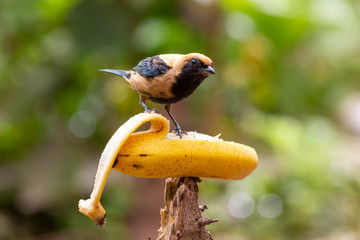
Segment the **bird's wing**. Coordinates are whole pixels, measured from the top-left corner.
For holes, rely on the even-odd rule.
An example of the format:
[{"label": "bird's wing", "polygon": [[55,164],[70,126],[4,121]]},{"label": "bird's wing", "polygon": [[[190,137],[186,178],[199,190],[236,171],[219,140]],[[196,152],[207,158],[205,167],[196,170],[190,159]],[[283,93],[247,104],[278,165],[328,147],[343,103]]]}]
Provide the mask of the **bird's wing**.
[{"label": "bird's wing", "polygon": [[156,56],[150,57],[149,57],[141,61],[137,66],[133,68],[133,70],[142,76],[146,78],[152,78],[165,74],[169,69],[170,71],[171,67],[165,63],[165,61],[159,57],[159,55]]}]

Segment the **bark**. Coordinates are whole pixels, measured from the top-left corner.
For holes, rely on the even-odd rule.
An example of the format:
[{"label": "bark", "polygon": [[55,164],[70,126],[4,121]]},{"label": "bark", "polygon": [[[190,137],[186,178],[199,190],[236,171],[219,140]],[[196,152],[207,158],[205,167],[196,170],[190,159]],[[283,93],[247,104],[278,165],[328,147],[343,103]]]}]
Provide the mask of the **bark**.
[{"label": "bark", "polygon": [[206,230],[205,226],[217,221],[219,220],[212,220],[202,217],[201,212],[205,210],[207,206],[198,206],[198,188],[197,183],[201,181],[198,177],[182,177],[180,178],[168,178],[166,181],[164,196],[165,200],[165,207],[160,211],[161,219],[161,226],[158,232],[157,240],[208,240],[212,239],[210,232]]}]

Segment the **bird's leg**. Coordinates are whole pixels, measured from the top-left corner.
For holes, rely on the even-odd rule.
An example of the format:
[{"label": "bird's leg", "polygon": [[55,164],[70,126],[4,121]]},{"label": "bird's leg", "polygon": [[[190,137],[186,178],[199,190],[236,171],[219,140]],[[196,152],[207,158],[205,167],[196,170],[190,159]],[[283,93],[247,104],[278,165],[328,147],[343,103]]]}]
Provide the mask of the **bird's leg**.
[{"label": "bird's leg", "polygon": [[172,105],[170,104],[166,104],[165,107],[165,109],[172,120],[175,126],[175,130],[176,134],[180,137],[180,139],[182,138],[182,134],[188,134],[184,131],[182,131],[179,125],[174,118],[170,112],[171,110]]},{"label": "bird's leg", "polygon": [[145,110],[145,112],[150,113],[151,111],[151,109],[145,104],[145,100],[143,96],[140,95],[140,99],[139,103]]}]

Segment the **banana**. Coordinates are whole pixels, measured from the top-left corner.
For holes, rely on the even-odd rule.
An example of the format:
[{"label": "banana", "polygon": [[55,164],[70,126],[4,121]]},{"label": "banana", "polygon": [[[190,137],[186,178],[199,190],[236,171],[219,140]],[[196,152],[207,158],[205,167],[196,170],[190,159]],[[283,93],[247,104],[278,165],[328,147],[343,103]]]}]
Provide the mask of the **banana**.
[{"label": "banana", "polygon": [[[218,138],[194,132],[190,132],[181,139],[174,133],[169,133],[169,121],[158,113],[141,113],[131,118],[116,131],[107,144],[101,156],[93,190],[89,200],[80,200],[79,205],[79,211],[87,216],[101,226],[105,224],[105,217],[106,213],[100,202],[101,195],[111,168],[128,175],[151,178],[184,177],[199,177],[219,179],[236,180],[242,179],[249,175],[257,166],[258,162],[257,155],[253,148],[237,143],[224,141]],[[138,128],[146,122],[151,122],[150,130],[134,133]]]}]

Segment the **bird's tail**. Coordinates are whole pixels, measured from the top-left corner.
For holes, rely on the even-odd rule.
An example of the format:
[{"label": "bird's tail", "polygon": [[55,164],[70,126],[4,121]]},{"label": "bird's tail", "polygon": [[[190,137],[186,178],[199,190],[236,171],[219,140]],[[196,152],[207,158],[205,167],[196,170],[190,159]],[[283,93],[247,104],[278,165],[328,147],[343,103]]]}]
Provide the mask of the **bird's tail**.
[{"label": "bird's tail", "polygon": [[127,79],[129,79],[131,75],[132,74],[128,71],[123,70],[107,69],[99,69],[99,71],[101,71],[113,74],[119,76],[123,77]]}]

